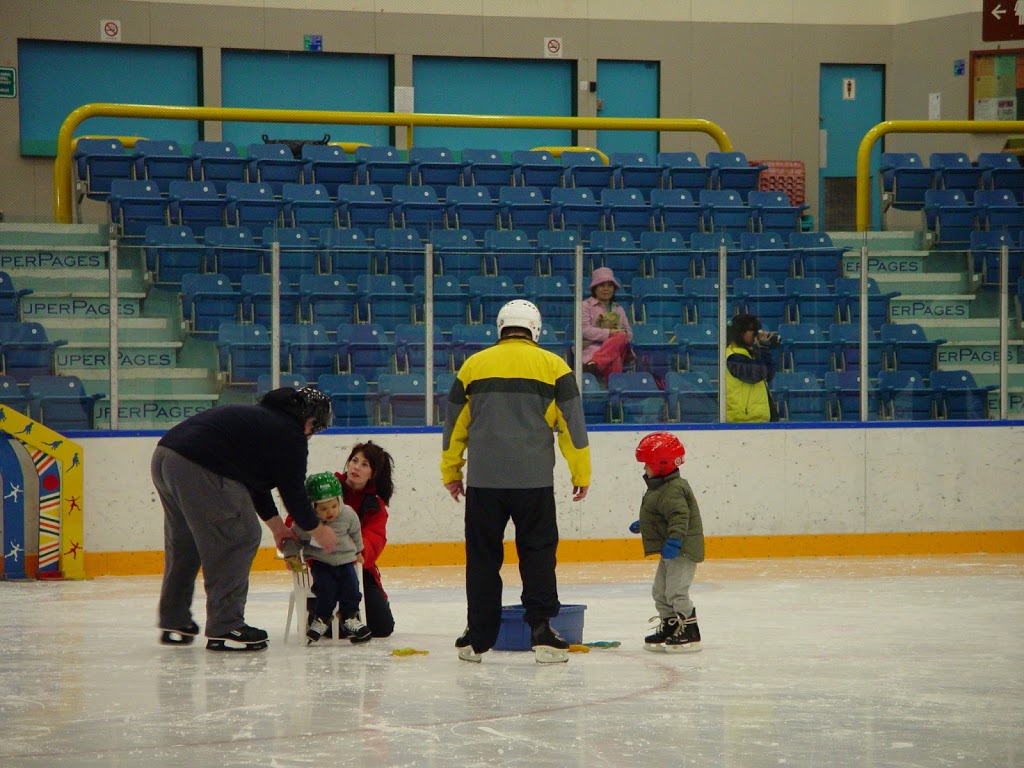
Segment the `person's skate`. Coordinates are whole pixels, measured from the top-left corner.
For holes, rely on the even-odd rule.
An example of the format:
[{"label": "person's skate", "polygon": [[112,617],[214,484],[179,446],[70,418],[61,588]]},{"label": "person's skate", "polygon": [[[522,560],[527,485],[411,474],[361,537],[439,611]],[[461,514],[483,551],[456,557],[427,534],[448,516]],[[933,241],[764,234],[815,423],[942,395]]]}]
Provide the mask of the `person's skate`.
[{"label": "person's skate", "polygon": [[330,625],[319,618],[314,618],[309,625],[306,634],[306,645],[310,646],[317,643],[323,637],[330,627]]},{"label": "person's skate", "polygon": [[531,645],[535,653],[535,660],[539,664],[564,663],[568,661],[568,654],[569,644],[552,628],[546,619],[531,628]]},{"label": "person's skate", "polygon": [[195,636],[199,635],[200,627],[193,621],[186,626],[178,628],[169,628],[161,627],[160,643],[165,645],[178,646],[182,646],[191,645],[194,641]]},{"label": "person's skate", "polygon": [[266,631],[243,624],[242,626],[222,635],[208,637],[207,650],[214,651],[262,651],[268,647],[268,635]]},{"label": "person's skate", "polygon": [[343,637],[348,637],[351,643],[360,643],[369,641],[371,638],[371,631],[362,621],[358,612],[342,618],[340,635]]},{"label": "person's skate", "polygon": [[679,625],[679,619],[675,616],[665,618],[657,617],[653,617],[650,621],[660,621],[658,628],[655,632],[645,637],[645,650],[658,652],[665,649],[665,643],[667,639],[675,633]]},{"label": "person's skate", "polygon": [[479,650],[473,646],[470,637],[468,627],[463,634],[455,641],[455,645],[458,650],[458,656],[461,660],[476,663],[482,662],[482,656],[485,650]]},{"label": "person's skate", "polygon": [[696,614],[695,607],[689,617],[678,616],[678,626],[676,632],[665,640],[665,650],[672,653],[695,652],[701,650],[701,639]]}]

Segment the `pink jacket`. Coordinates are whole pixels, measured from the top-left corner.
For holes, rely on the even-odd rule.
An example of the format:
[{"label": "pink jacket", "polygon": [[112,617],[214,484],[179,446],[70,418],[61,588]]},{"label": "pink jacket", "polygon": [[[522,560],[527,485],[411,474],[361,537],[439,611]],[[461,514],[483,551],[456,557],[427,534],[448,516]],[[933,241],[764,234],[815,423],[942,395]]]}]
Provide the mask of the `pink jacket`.
[{"label": "pink jacket", "polygon": [[[585,364],[591,360],[595,351],[609,338],[610,330],[596,326],[598,318],[606,311],[602,302],[593,297],[589,297],[582,302],[581,312],[582,316],[582,334],[583,340],[582,363]],[[625,312],[622,306],[612,301],[612,308],[619,317],[621,327],[625,330],[628,340],[632,342],[633,334]]]}]

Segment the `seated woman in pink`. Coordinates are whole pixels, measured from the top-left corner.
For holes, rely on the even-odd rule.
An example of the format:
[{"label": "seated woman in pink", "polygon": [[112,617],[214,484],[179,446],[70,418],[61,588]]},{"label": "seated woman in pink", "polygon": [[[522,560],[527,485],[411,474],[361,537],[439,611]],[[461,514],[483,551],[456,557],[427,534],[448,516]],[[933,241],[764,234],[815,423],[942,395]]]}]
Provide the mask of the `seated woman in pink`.
[{"label": "seated woman in pink", "polygon": [[582,331],[583,345],[582,356],[583,370],[591,373],[605,382],[609,374],[620,372],[635,359],[630,344],[633,334],[623,307],[614,301],[615,291],[621,287],[610,268],[600,267],[593,271],[590,286],[591,296],[582,302]]}]

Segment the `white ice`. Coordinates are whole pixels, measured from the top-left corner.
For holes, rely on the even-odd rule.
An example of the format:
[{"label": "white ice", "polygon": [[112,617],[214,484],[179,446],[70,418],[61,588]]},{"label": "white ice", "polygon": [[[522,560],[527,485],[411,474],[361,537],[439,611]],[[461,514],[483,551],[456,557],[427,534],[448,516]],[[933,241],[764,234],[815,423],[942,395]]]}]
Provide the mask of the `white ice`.
[{"label": "white ice", "polygon": [[[529,652],[489,652],[479,666],[458,660],[453,644],[466,622],[461,568],[386,569],[384,578],[399,623],[394,637],[361,645],[326,640],[311,649],[283,636],[291,580],[285,572],[254,574],[246,619],[271,631],[271,647],[264,653],[211,654],[200,641],[188,648],[161,647],[154,627],[158,577],[101,578],[77,582],[0,582],[0,766],[129,766],[133,768],[358,766],[364,768],[515,766],[692,766],[829,768],[1024,766],[1024,555],[980,555],[949,557],[710,561],[699,568],[693,592],[705,646],[699,654],[647,653],[641,644],[654,608],[649,591],[655,562],[559,565],[561,601],[586,604],[584,641],[619,640],[621,648],[571,654],[568,665],[537,666]],[[507,566],[505,604],[519,603],[518,575]],[[429,655],[393,657],[393,648],[429,650]],[[199,586],[194,608],[202,625],[204,594]]]}]

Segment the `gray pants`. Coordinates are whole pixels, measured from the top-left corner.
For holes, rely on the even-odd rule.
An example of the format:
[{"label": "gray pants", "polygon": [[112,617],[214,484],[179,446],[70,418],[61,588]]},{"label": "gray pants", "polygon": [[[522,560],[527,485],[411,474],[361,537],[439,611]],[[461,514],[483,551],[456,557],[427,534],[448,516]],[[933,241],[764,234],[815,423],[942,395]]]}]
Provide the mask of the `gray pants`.
[{"label": "gray pants", "polygon": [[262,529],[248,490],[239,482],[224,478],[197,465],[166,448],[157,447],[152,457],[151,475],[164,510],[165,566],[158,611],[160,627],[170,629],[187,627],[192,620],[191,607],[197,573],[202,566],[207,599],[206,636],[220,636],[243,625],[251,566],[261,541]]},{"label": "gray pants", "polygon": [[659,562],[652,589],[652,594],[659,616],[664,619],[677,615],[689,616],[695,607],[690,598],[689,591],[695,575],[697,563],[687,557],[680,555],[674,559],[668,560],[663,558]]}]

